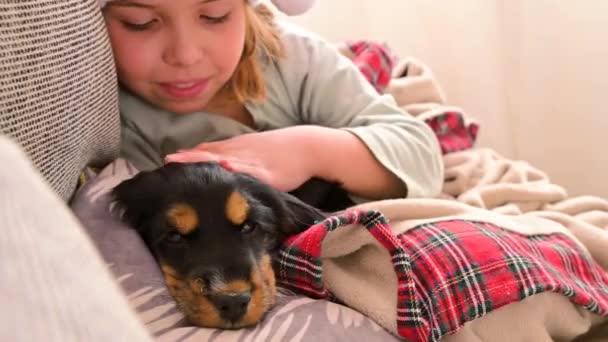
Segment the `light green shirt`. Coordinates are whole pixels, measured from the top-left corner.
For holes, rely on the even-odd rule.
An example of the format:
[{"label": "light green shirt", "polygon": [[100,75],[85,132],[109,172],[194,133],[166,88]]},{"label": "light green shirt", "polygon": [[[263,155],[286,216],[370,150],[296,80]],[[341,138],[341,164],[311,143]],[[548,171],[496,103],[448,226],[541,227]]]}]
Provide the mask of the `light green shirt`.
[{"label": "light green shirt", "polygon": [[[350,60],[338,53],[334,46],[316,35],[291,24],[281,23],[281,38],[287,57],[267,64],[263,71],[266,82],[267,100],[259,104],[247,103],[246,108],[251,114],[258,132],[304,124],[317,125],[348,130],[361,139],[380,163],[403,181],[408,189],[408,197],[429,197],[437,195],[440,191],[443,180],[443,166],[438,142],[432,130],[421,120],[417,119],[401,110],[390,95],[379,95]],[[122,156],[132,161],[141,170],[153,169],[162,165],[164,156],[179,149],[192,147],[200,143],[225,139],[248,132],[254,132],[251,128],[226,117],[202,112],[178,115],[154,107],[128,92],[123,90],[120,95],[120,106],[122,122]],[[352,160],[354,168],[358,161]]]}]

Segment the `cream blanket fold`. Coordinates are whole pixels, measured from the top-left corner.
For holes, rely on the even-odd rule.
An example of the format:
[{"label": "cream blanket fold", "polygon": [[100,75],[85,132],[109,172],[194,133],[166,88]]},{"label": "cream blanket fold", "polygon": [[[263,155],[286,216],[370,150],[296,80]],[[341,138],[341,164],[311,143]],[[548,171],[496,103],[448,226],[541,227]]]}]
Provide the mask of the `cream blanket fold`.
[{"label": "cream blanket fold", "polygon": [[564,188],[551,182],[549,178],[545,173],[526,162],[507,159],[490,149],[479,148],[444,155],[445,177],[442,197],[456,200],[477,207],[514,215],[540,210],[558,212],[562,213],[604,229],[608,228],[608,201],[594,196],[584,196],[569,198]]}]

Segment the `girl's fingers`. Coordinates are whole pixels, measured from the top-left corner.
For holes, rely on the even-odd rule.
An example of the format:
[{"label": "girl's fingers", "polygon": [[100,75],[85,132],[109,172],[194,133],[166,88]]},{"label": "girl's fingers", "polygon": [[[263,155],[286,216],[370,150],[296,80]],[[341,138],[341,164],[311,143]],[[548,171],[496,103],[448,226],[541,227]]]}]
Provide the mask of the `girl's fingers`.
[{"label": "girl's fingers", "polygon": [[210,152],[210,149],[212,149],[217,145],[222,143],[222,141],[218,141],[220,142],[204,142],[197,145],[193,147],[181,149],[179,149],[174,153],[178,153],[201,152]]},{"label": "girl's fingers", "polygon": [[243,173],[253,177],[262,182],[275,187],[274,183],[273,185],[271,173],[267,169],[254,165],[242,163],[231,162],[232,171]]},{"label": "girl's fingers", "polygon": [[270,173],[265,169],[255,164],[245,163],[241,161],[237,160],[227,160],[223,159],[219,161],[220,166],[227,170],[232,172],[236,172],[246,174],[266,183],[271,179]]},{"label": "girl's fingers", "polygon": [[233,164],[226,160],[220,160],[219,163],[219,165],[223,168],[228,171],[235,171],[234,167],[231,165]]},{"label": "girl's fingers", "polygon": [[218,155],[212,153],[201,151],[194,151],[190,150],[185,152],[179,152],[165,156],[165,163],[189,163],[198,162],[213,161],[217,162],[223,168],[228,171],[235,172],[244,172],[239,169],[240,164],[238,162],[230,161],[225,159],[221,159]]},{"label": "girl's fingers", "polygon": [[227,143],[224,141],[218,141],[216,142],[205,142],[197,145],[190,150],[191,151],[206,151],[213,150],[216,146],[221,145]]},{"label": "girl's fingers", "polygon": [[[220,166],[229,171],[247,174],[273,187],[277,188],[278,184],[274,184],[275,182],[270,172],[257,164],[245,163],[241,161],[233,159],[229,160],[221,158],[219,155],[213,153],[202,151],[196,151],[190,150],[186,152],[170,154],[165,157],[165,163],[170,163],[174,162],[179,163],[189,163],[211,161],[218,162]],[[283,191],[279,186],[279,190]]]},{"label": "girl's fingers", "polygon": [[216,155],[208,152],[200,151],[190,151],[186,152],[182,152],[178,153],[170,154],[165,157],[165,163],[169,163],[173,162],[180,163],[190,163],[194,162],[215,161],[219,162],[220,158]]}]

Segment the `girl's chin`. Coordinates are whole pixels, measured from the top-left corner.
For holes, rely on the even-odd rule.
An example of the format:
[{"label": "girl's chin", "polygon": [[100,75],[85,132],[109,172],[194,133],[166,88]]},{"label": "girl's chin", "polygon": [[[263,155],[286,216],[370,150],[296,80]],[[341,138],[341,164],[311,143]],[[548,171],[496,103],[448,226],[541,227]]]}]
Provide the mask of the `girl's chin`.
[{"label": "girl's chin", "polygon": [[169,99],[165,97],[156,97],[154,101],[152,101],[156,106],[166,111],[177,114],[188,114],[196,112],[202,112],[207,105],[209,101],[205,98],[196,98],[187,100],[183,99],[181,100]]},{"label": "girl's chin", "polygon": [[177,103],[179,104],[172,103],[168,103],[161,106],[165,110],[173,113],[182,115],[183,114],[190,114],[196,112],[203,112],[206,104],[206,102],[200,102],[198,103]]}]

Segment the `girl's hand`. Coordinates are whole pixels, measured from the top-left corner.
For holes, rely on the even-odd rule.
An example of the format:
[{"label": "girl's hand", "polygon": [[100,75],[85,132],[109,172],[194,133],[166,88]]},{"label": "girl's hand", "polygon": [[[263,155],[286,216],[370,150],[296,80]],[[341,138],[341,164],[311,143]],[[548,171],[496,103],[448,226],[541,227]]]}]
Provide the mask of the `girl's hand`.
[{"label": "girl's hand", "polygon": [[177,153],[165,156],[165,162],[189,162],[216,161],[229,170],[248,174],[272,186],[279,191],[292,191],[314,176],[316,172],[316,164],[313,149],[315,130],[324,128],[313,126],[295,126],[286,128],[258,133],[246,134],[222,141],[200,144],[192,149],[178,151]]}]

